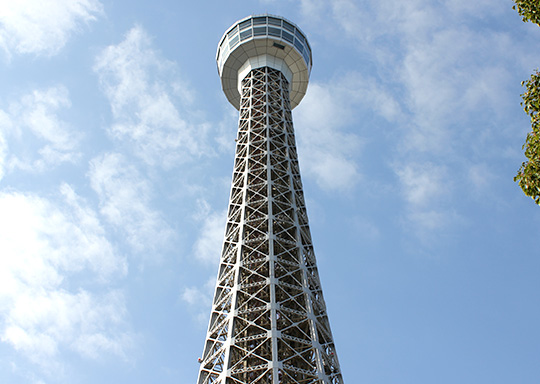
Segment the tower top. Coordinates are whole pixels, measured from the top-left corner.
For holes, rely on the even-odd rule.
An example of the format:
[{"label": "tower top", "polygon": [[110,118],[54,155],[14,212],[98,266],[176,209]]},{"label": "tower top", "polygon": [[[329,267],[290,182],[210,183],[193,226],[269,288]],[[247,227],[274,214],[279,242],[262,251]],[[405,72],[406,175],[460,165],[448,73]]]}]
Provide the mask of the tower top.
[{"label": "tower top", "polygon": [[293,23],[280,16],[270,15],[256,15],[247,17],[238,21],[226,31],[220,41],[217,52],[216,59],[223,90],[228,100],[236,109],[240,109],[240,92],[241,80],[253,69],[267,66],[281,71],[289,82],[291,108],[295,107],[300,103],[306,92],[312,64],[312,55],[310,46],[304,33]]}]

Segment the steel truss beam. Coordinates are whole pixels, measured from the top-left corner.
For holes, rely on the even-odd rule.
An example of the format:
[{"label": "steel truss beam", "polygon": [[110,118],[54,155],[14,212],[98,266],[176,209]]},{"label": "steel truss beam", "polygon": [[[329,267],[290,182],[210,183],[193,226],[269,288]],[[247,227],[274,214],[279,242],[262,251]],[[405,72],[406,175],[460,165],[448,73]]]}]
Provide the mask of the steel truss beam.
[{"label": "steel truss beam", "polygon": [[289,97],[289,85],[282,72],[268,67],[253,69],[242,81],[239,125],[226,230],[208,331],[197,384],[343,384],[342,377],[328,320],[311,239],[298,163]]}]

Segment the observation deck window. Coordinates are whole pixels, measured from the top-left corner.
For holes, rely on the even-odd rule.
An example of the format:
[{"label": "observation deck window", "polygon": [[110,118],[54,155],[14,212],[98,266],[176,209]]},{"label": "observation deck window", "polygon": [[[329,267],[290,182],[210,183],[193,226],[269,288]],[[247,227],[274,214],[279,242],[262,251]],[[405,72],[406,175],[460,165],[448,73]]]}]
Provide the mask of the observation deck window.
[{"label": "observation deck window", "polygon": [[266,35],[266,26],[264,27],[255,27],[253,28],[254,32],[254,36],[261,36]]},{"label": "observation deck window", "polygon": [[243,30],[251,26],[251,19],[247,20],[239,24],[239,26],[240,30]]},{"label": "observation deck window", "polygon": [[232,34],[235,29],[236,31],[237,26],[236,25],[232,27],[226,32],[228,34],[226,35]]},{"label": "observation deck window", "polygon": [[305,49],[302,54],[303,54],[304,59],[306,63],[307,63],[309,67],[310,65],[310,59],[309,54],[307,49]]},{"label": "observation deck window", "polygon": [[283,21],[283,27],[289,31],[293,33],[294,33],[295,29],[295,27],[291,24],[285,21]]},{"label": "observation deck window", "polygon": [[296,48],[297,48],[300,53],[303,53],[303,46],[301,42],[297,39],[295,39],[294,44]]},{"label": "observation deck window", "polygon": [[240,37],[241,41],[243,41],[251,37],[253,32],[252,29],[248,29],[250,30],[247,30],[240,32]]},{"label": "observation deck window", "polygon": [[237,33],[238,31],[238,27],[236,26],[233,28],[227,33],[229,40],[233,37],[233,35]]},{"label": "observation deck window", "polygon": [[295,32],[295,36],[304,44],[305,44],[305,40],[303,36],[299,30],[296,30]]},{"label": "observation deck window", "polygon": [[289,33],[284,30],[283,29],[282,34],[283,39],[287,41],[292,44],[294,42],[294,38],[292,34]]},{"label": "observation deck window", "polygon": [[272,36],[279,37],[281,37],[281,29],[279,28],[272,27],[268,27],[268,34]]},{"label": "observation deck window", "polygon": [[223,46],[222,53],[222,57],[226,57],[224,56],[228,55],[229,51],[229,46],[228,44],[224,44]]},{"label": "observation deck window", "polygon": [[233,48],[238,44],[239,40],[239,35],[237,34],[235,34],[233,38],[229,41],[230,48],[232,49]]},{"label": "observation deck window", "polygon": [[276,18],[270,17],[268,17],[268,24],[279,26],[281,26],[281,20]]},{"label": "observation deck window", "polygon": [[253,18],[253,23],[254,25],[258,25],[267,24],[267,18],[265,17],[257,17]]}]

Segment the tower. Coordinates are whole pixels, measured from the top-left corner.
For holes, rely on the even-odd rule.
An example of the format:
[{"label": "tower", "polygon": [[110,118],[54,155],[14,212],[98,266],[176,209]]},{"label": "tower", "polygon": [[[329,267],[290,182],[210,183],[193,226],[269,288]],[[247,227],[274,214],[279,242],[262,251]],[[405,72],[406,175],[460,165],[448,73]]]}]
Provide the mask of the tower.
[{"label": "tower", "polygon": [[217,52],[217,63],[223,89],[228,99],[240,112],[235,158],[225,235],[207,336],[200,364],[198,384],[339,384],[343,382],[327,315],[312,244],[299,170],[291,111],[305,96],[312,62],[311,49],[304,34],[297,26],[281,17],[263,15],[245,18],[234,24],[222,37]]}]

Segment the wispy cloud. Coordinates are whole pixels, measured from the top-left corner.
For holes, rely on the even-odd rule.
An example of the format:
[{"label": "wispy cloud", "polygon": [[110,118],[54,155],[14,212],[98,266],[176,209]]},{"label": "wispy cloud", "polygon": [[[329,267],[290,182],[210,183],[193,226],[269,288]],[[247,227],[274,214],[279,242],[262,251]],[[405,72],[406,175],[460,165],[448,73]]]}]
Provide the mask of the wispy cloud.
[{"label": "wispy cloud", "polygon": [[484,198],[489,195],[489,187],[493,184],[497,177],[496,173],[492,166],[483,162],[475,164],[470,164],[469,167],[466,181],[470,183],[473,187],[475,192],[480,196]]},{"label": "wispy cloud", "polygon": [[[465,13],[472,14],[480,18],[496,14],[500,14],[504,12],[508,9],[509,4],[503,0],[479,0],[472,2],[465,0],[447,0],[446,5],[451,12],[454,13],[461,14]],[[485,11],[489,8],[489,12]]]},{"label": "wispy cloud", "polygon": [[427,163],[417,164],[410,163],[404,166],[398,166],[395,170],[403,187],[403,192],[408,203],[417,207],[428,206],[435,200],[448,193],[450,188],[446,181],[446,176],[447,172],[445,167]]},{"label": "wispy cloud", "polygon": [[226,219],[226,211],[220,212],[214,212],[206,201],[202,200],[197,200],[198,208],[194,218],[201,223],[201,229],[193,247],[193,251],[195,258],[205,264],[216,266],[220,259],[220,253],[222,248],[224,236]]},{"label": "wispy cloud", "polygon": [[400,112],[400,105],[382,88],[376,88],[373,79],[365,79],[357,73],[351,72],[337,79],[333,79],[327,83],[310,83],[309,91],[299,107],[295,109],[294,116],[298,140],[299,152],[301,159],[301,166],[305,176],[314,178],[320,187],[329,191],[347,191],[354,187],[362,177],[358,164],[363,143],[361,128],[358,124],[358,133],[345,130],[345,126],[353,123],[357,117],[357,110],[364,102],[372,106],[383,118],[391,120],[396,119]]},{"label": "wispy cloud", "polygon": [[375,224],[359,216],[352,219],[352,226],[356,232],[358,236],[363,242],[368,241],[379,241],[381,237],[381,229]]},{"label": "wispy cloud", "polygon": [[[205,199],[199,199],[194,213],[193,218],[200,228],[192,249],[193,256],[201,265],[210,267],[213,273],[216,269],[220,261],[221,251],[223,244],[226,220],[226,211],[220,212],[215,212]],[[194,319],[197,323],[199,327],[203,328],[207,325],[208,319],[208,311],[211,305],[215,284],[215,275],[211,275],[206,281],[197,286],[185,286],[182,290],[179,299],[186,303]]]},{"label": "wispy cloud", "polygon": [[126,327],[125,320],[125,299],[120,291],[113,291],[100,295],[84,290],[76,292],[70,292],[60,289],[43,292],[26,292],[18,294],[5,320],[5,327],[2,333],[2,341],[10,344],[18,351],[48,370],[49,363],[56,367],[59,364],[54,362],[61,352],[61,348],[67,348],[76,352],[84,357],[96,359],[103,353],[109,353],[126,359],[128,350],[132,348],[132,335],[122,329]]},{"label": "wispy cloud", "polygon": [[[497,112],[503,105],[509,94],[508,86],[511,70],[517,63],[509,57],[519,56],[520,47],[516,47],[507,33],[488,26],[483,30],[469,28],[466,19],[472,17],[467,12],[471,9],[489,11],[475,13],[473,17],[483,18],[501,12],[497,7],[484,7],[476,2],[467,4],[460,0],[436,4],[425,0],[416,0],[398,4],[386,0],[361,5],[372,8],[369,20],[358,3],[351,0],[340,0],[329,3],[322,9],[317,1],[304,0],[311,12],[317,11],[332,15],[334,23],[327,23],[325,28],[339,27],[361,52],[368,52],[376,59],[381,80],[377,80],[376,87],[384,89],[385,85],[394,84],[395,90],[402,89],[399,95],[403,107],[407,107],[414,124],[437,130],[443,129],[458,119],[464,121],[481,107],[483,111]],[[507,53],[515,51],[515,56]],[[458,23],[453,20],[465,20]]]},{"label": "wispy cloud", "polygon": [[[483,117],[495,123],[502,112],[509,108],[506,100],[510,99],[510,74],[513,70],[509,61],[504,59],[506,52],[513,50],[509,39],[499,34],[485,35],[464,28],[458,29],[454,28],[434,32],[431,39],[416,43],[404,57],[403,66],[400,74],[407,93],[407,103],[413,118],[413,131],[404,138],[406,148],[415,151],[436,152],[454,150],[463,143],[453,140],[454,134],[453,129],[456,124],[462,125],[466,132],[473,129],[480,133],[486,128],[486,123],[476,127],[463,126],[469,122],[481,122]],[[489,53],[484,47],[490,46]],[[500,65],[506,61],[507,66]]]},{"label": "wispy cloud", "polygon": [[1,181],[5,173],[6,164],[8,153],[7,135],[7,131],[12,129],[11,124],[11,120],[7,114],[4,111],[0,110],[0,127],[3,129],[0,129],[0,179]]},{"label": "wispy cloud", "polygon": [[38,0],[18,0],[16,1],[1,1],[0,6],[0,45],[9,57],[12,53],[25,54],[33,54],[51,56],[57,53],[66,43],[72,34],[80,29],[82,24],[86,24],[97,19],[102,13],[103,9],[102,4],[96,0],[49,0],[45,2]]},{"label": "wispy cloud", "polygon": [[185,287],[180,295],[180,299],[185,302],[193,313],[194,318],[200,327],[205,327],[208,323],[208,317],[209,309],[211,306],[216,281],[214,276],[211,276],[202,287]]},{"label": "wispy cloud", "polygon": [[43,90],[36,90],[24,96],[18,101],[11,103],[5,111],[0,110],[0,175],[2,174],[1,169],[7,170],[18,169],[29,171],[44,171],[63,162],[74,162],[80,157],[79,144],[82,135],[61,118],[61,112],[71,106],[69,95],[67,89],[61,85]]},{"label": "wispy cloud", "polygon": [[[195,109],[191,104],[192,96],[186,85],[181,82],[176,65],[164,58],[152,48],[151,39],[141,27],[134,27],[127,33],[124,41],[117,45],[109,46],[97,57],[94,68],[99,77],[102,88],[110,102],[114,121],[109,130],[111,135],[122,140],[127,140],[135,146],[134,154],[149,164],[168,167],[200,156],[204,151],[210,149],[204,145],[205,133],[208,128],[205,123],[195,123]],[[186,106],[182,111],[177,108],[181,105]]]},{"label": "wispy cloud", "polygon": [[403,164],[394,165],[394,170],[399,180],[399,189],[406,203],[403,219],[407,222],[406,226],[411,232],[415,233],[422,242],[427,245],[433,243],[433,235],[458,222],[462,222],[459,215],[451,207],[450,202],[454,187],[453,179],[449,177],[448,167],[427,162],[421,163],[408,162]]},{"label": "wispy cloud", "polygon": [[118,254],[110,242],[94,211],[67,185],[62,185],[60,201],[49,200],[35,195],[15,192],[0,192],[0,302],[0,340],[8,344],[35,363],[41,365],[45,371],[61,370],[62,366],[59,357],[65,350],[75,351],[85,357],[96,358],[101,354],[108,353],[126,358],[133,341],[126,322],[125,301],[122,292],[110,287],[110,281],[125,276],[127,267],[125,259]]},{"label": "wispy cloud", "polygon": [[136,252],[152,251],[154,257],[158,253],[158,248],[166,246],[173,235],[173,231],[165,221],[160,213],[151,208],[152,190],[148,180],[143,177],[138,170],[125,159],[121,154],[109,153],[93,159],[90,163],[89,177],[93,188],[99,196],[100,202],[100,211],[109,223],[126,236],[127,242]]},{"label": "wispy cloud", "polygon": [[324,0],[302,0],[298,3],[300,3],[301,10],[306,19],[312,20],[314,23],[318,23],[327,11],[328,2]]},{"label": "wispy cloud", "polygon": [[[301,6],[308,26],[313,21],[314,31],[322,38],[335,39],[338,35],[364,56],[368,51],[377,73],[371,89],[391,89],[391,92],[360,102],[394,123],[388,164],[397,175],[397,189],[405,204],[404,217],[419,228],[443,228],[459,221],[459,214],[448,209],[449,204],[459,193],[475,197],[469,190],[494,180],[481,174],[486,167],[468,170],[469,164],[459,160],[465,156],[478,157],[477,163],[485,163],[487,158],[494,159],[509,151],[501,147],[497,154],[492,147],[495,137],[506,143],[514,136],[506,120],[515,89],[512,83],[512,75],[518,71],[531,70],[524,67],[523,55],[532,55],[525,41],[517,44],[509,31],[499,24],[487,22],[505,10],[502,0],[495,1],[499,6],[487,1],[471,2],[456,0],[435,3],[425,0],[415,0],[398,3],[388,0],[358,3],[352,0],[339,0],[324,3],[317,0],[303,0]],[[399,111],[400,119],[376,109],[392,94],[390,111]],[[463,175],[469,175],[479,183],[461,183],[461,188],[453,188],[460,180],[465,182]],[[331,22],[321,23],[325,16],[332,18]],[[364,7],[369,7],[371,12],[363,12]],[[358,89],[356,95],[364,90]]]}]

